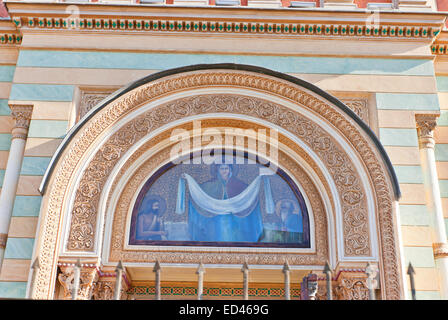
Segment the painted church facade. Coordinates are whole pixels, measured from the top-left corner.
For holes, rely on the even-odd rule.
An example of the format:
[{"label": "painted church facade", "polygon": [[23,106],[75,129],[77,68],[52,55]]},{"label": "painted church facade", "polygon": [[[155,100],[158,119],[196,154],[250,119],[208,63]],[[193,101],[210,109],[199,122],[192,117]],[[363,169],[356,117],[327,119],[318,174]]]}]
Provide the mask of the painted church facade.
[{"label": "painted church facade", "polygon": [[[94,2],[3,1],[0,23],[0,247],[1,253],[0,298],[71,299],[75,286],[78,299],[113,299],[118,285],[120,299],[251,299],[327,299],[325,266],[331,269],[332,298],[337,300],[412,299],[411,286],[417,299],[448,299],[448,249],[447,245],[448,197],[448,89],[446,11],[445,1],[257,1],[110,1]],[[312,293],[305,283],[315,275],[316,291]],[[412,286],[408,272],[410,262],[414,270]]]}]

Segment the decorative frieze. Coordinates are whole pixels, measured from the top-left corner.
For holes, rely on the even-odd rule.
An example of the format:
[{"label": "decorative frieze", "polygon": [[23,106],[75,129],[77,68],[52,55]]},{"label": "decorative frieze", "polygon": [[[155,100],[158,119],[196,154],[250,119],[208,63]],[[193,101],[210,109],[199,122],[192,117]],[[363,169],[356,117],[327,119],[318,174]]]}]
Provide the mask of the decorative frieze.
[{"label": "decorative frieze", "polygon": [[[243,296],[243,288],[241,284],[229,285],[215,285],[205,283],[203,289],[203,295],[204,299],[220,298],[222,299],[237,298],[241,299]],[[177,283],[175,284],[163,284],[161,287],[161,294],[162,298],[169,296],[173,296],[189,298],[197,298],[197,289],[196,284],[185,284]],[[284,289],[280,284],[272,284],[269,286],[253,287],[249,286],[248,291],[249,298],[255,299],[259,298],[280,299],[284,299],[285,294]],[[149,284],[145,285],[134,286],[127,291],[127,295],[135,298],[136,299],[154,299],[155,293],[155,284]],[[300,286],[297,284],[291,284],[290,294],[292,300],[300,299]]]},{"label": "decorative frieze", "polygon": [[431,50],[432,54],[437,55],[447,55],[448,53],[448,49],[447,51],[448,45],[448,44],[442,43],[436,43],[431,46]]},{"label": "decorative frieze", "polygon": [[259,34],[272,34],[293,35],[293,34],[314,36],[363,37],[427,38],[436,36],[440,32],[440,28],[434,27],[403,25],[386,25],[370,26],[364,23],[359,25],[349,24],[295,23],[289,23],[266,21],[209,21],[205,20],[197,21],[185,20],[181,18],[174,20],[154,19],[150,20],[134,19],[108,19],[92,17],[93,18],[81,17],[76,19],[60,17],[14,17],[16,25],[28,28],[57,29],[77,29],[94,31],[99,30],[134,31],[138,32],[151,31],[180,32],[191,32],[236,33],[245,32]]},{"label": "decorative frieze", "polygon": [[22,41],[22,35],[18,33],[1,33],[0,36],[0,44],[9,45],[20,45]]}]

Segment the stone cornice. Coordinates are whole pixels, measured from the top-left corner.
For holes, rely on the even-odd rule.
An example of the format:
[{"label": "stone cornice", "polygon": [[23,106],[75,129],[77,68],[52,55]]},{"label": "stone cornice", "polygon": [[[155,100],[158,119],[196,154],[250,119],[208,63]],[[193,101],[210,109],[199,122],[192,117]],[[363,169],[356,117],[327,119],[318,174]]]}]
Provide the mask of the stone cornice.
[{"label": "stone cornice", "polygon": [[439,13],[428,13],[382,12],[375,18],[371,11],[364,10],[344,11],[334,11],[319,9],[303,9],[281,8],[275,9],[238,7],[234,8],[210,7],[183,7],[168,5],[161,6],[85,4],[80,3],[75,6],[63,3],[39,3],[7,2],[8,9],[14,23],[21,32],[50,30],[66,32],[72,30],[84,32],[141,33],[149,32],[194,33],[245,35],[254,34],[268,36],[335,38],[378,38],[382,39],[393,38],[399,40],[425,40],[431,42],[440,32],[446,16]]}]

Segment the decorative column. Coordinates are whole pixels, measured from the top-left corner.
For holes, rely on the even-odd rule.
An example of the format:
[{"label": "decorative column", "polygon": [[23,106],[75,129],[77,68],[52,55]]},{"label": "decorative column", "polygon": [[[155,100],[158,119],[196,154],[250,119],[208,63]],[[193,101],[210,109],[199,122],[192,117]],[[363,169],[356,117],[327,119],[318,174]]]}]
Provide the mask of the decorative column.
[{"label": "decorative column", "polygon": [[0,271],[3,261],[4,255],[13,208],[20,174],[25,147],[33,106],[31,105],[10,105],[11,114],[15,122],[12,131],[12,139],[5,173],[0,198]]},{"label": "decorative column", "polygon": [[424,179],[425,191],[427,206],[431,219],[432,234],[435,263],[438,270],[441,288],[441,295],[442,299],[448,299],[448,250],[447,239],[438,178],[434,151],[435,141],[433,136],[439,114],[416,114],[416,120],[419,142],[421,162]]}]

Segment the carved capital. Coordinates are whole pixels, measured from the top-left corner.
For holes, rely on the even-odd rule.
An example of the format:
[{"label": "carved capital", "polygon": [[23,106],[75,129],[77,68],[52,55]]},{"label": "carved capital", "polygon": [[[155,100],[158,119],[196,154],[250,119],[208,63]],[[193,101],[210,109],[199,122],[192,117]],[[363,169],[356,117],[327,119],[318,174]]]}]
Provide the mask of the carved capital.
[{"label": "carved capital", "polygon": [[[114,295],[116,283],[116,277],[112,276],[99,277],[101,278],[96,282],[92,295],[92,300],[114,300]],[[128,285],[126,281],[125,282],[124,277],[120,280],[122,281],[121,285],[121,289],[120,300],[127,300],[127,295]]]},{"label": "carved capital", "polygon": [[433,249],[434,257],[435,259],[446,258],[448,257],[448,244],[446,243],[433,243]]},{"label": "carved capital", "polygon": [[[95,267],[81,268],[80,287],[79,285],[78,298],[80,300],[91,300],[92,294],[95,284],[98,279],[98,273]],[[60,272],[58,276],[59,283],[61,284],[64,289],[63,298],[65,300],[70,300],[72,296],[72,290],[74,282],[74,266],[60,266]]]},{"label": "carved capital", "polygon": [[338,300],[369,300],[369,292],[367,284],[367,276],[357,273],[342,272],[340,275],[337,282],[338,283],[335,288],[335,298]]},{"label": "carved capital", "polygon": [[27,137],[29,127],[32,114],[33,105],[22,105],[10,104],[9,106],[11,110],[11,114],[15,122],[12,132],[12,139],[16,138],[25,140]]},{"label": "carved capital", "polygon": [[31,105],[24,105],[10,104],[9,106],[11,110],[11,114],[15,122],[14,128],[23,128],[28,129],[29,127],[30,121],[31,119],[33,106]]},{"label": "carved capital", "polygon": [[434,148],[435,144],[434,138],[433,136],[435,127],[437,126],[437,119],[439,116],[439,114],[417,114],[415,115],[417,130],[418,131],[419,145],[420,149],[427,148]]}]

